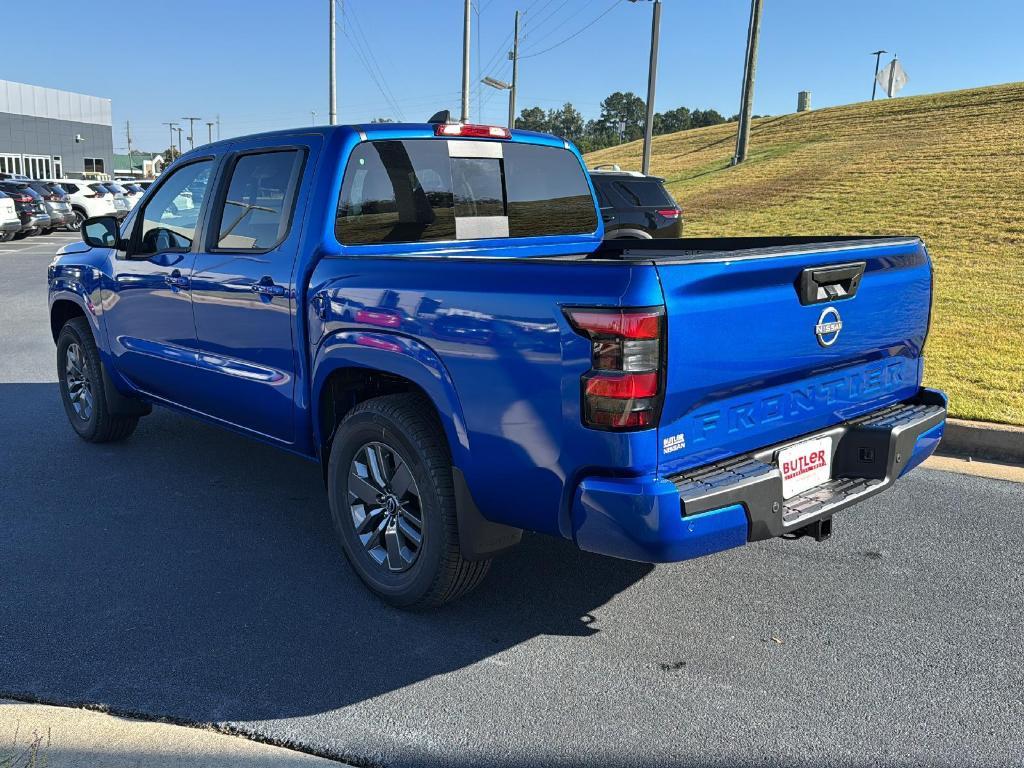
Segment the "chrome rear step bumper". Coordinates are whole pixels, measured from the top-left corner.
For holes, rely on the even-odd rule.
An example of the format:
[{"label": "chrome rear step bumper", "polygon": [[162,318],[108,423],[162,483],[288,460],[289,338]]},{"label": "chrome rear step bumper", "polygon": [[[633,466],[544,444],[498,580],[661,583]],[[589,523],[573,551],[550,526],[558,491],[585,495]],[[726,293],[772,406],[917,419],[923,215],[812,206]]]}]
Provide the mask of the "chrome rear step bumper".
[{"label": "chrome rear step bumper", "polygon": [[[946,402],[941,393],[923,388],[915,399],[870,413],[840,425],[744,455],[666,478],[678,489],[684,518],[736,504],[743,504],[749,520],[749,542],[797,532],[808,525],[885,489],[932,453],[941,435],[946,416]],[[783,499],[781,474],[776,464],[778,452],[789,446],[814,437],[832,437],[833,479],[788,499]]]}]

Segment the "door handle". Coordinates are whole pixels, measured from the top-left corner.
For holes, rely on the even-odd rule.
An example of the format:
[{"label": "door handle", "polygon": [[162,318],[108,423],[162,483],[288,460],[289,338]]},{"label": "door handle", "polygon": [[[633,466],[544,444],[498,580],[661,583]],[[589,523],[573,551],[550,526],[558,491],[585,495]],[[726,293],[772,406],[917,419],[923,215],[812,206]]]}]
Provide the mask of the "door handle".
[{"label": "door handle", "polygon": [[189,285],[189,278],[181,276],[180,270],[176,269],[170,274],[165,276],[164,280],[167,285],[176,288],[187,288]]},{"label": "door handle", "polygon": [[835,301],[852,297],[856,294],[867,264],[863,261],[805,269],[801,272],[799,283],[800,302],[804,305]]},{"label": "door handle", "polygon": [[283,286],[275,284],[270,278],[264,277],[257,283],[252,284],[251,289],[254,292],[263,296],[276,297],[284,297],[287,293],[287,289]]}]

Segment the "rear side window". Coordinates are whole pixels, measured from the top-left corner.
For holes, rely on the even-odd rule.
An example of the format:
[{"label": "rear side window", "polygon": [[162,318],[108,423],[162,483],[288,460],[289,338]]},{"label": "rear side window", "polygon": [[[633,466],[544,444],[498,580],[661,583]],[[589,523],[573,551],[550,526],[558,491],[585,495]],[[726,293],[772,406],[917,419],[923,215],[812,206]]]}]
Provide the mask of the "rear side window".
[{"label": "rear side window", "polygon": [[628,204],[640,207],[675,205],[659,182],[646,180],[617,180],[612,183],[616,191],[626,200]]},{"label": "rear side window", "polygon": [[62,185],[69,194],[73,194],[79,192],[79,186],[73,183],[63,183]]},{"label": "rear side window", "polygon": [[240,250],[269,250],[286,238],[290,222],[295,190],[301,171],[303,155],[299,150],[286,150],[244,155],[235,163],[225,198],[217,216],[217,249]]},{"label": "rear side window", "polygon": [[343,180],[336,221],[336,235],[343,244],[401,243],[466,239],[590,233],[597,228],[596,214],[589,186],[576,155],[561,148],[522,144],[421,139],[417,140],[364,142],[354,149]]}]

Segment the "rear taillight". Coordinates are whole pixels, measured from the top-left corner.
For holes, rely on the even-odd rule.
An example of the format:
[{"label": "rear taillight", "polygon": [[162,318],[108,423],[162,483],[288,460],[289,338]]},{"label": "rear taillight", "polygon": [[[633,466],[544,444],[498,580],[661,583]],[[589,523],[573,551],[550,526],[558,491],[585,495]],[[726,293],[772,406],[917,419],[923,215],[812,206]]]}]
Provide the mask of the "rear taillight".
[{"label": "rear taillight", "polygon": [[669,209],[662,209],[656,210],[657,214],[665,218],[672,219],[676,219],[680,217],[681,213],[680,209],[674,208]]},{"label": "rear taillight", "polygon": [[509,129],[501,126],[493,126],[473,124],[451,123],[440,123],[435,126],[435,136],[441,136],[504,139],[512,138]]},{"label": "rear taillight", "polygon": [[104,197],[104,193],[102,192],[97,191],[92,194],[86,194],[85,197],[90,198],[98,199]]},{"label": "rear taillight", "polygon": [[625,430],[653,427],[657,424],[662,400],[662,355],[664,332],[664,310],[660,307],[648,308],[568,308],[565,313],[573,328],[591,341],[591,368],[581,379],[583,421],[586,426],[606,429]]},{"label": "rear taillight", "polygon": [[21,196],[17,196],[13,198],[15,202],[24,204],[33,202],[33,197],[26,195]]}]

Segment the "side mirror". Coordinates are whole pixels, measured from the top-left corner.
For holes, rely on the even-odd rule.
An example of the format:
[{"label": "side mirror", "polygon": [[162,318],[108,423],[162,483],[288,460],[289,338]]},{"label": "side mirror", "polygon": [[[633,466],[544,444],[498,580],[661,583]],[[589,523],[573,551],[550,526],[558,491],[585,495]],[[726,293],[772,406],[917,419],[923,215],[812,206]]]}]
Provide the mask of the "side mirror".
[{"label": "side mirror", "polygon": [[86,219],[81,226],[81,233],[83,241],[92,248],[123,248],[124,244],[120,237],[118,221],[114,216],[100,216]]}]

